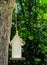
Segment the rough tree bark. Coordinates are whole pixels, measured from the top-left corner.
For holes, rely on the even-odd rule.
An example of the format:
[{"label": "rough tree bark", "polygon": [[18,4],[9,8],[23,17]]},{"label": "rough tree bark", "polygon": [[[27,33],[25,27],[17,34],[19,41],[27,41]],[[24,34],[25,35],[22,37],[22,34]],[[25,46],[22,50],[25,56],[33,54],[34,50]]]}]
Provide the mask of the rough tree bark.
[{"label": "rough tree bark", "polygon": [[11,24],[12,18],[12,14],[14,7],[14,5],[15,1],[13,0],[0,0],[0,65],[8,65],[8,48],[10,40],[10,36]]}]

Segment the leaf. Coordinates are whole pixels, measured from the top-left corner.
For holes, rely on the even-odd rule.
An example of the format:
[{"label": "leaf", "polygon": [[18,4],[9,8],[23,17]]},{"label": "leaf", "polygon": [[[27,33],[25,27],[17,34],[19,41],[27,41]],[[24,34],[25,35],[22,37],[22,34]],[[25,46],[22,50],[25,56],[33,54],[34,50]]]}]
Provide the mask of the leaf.
[{"label": "leaf", "polygon": [[29,39],[32,40],[35,38],[33,36],[29,36]]},{"label": "leaf", "polygon": [[35,58],[36,63],[37,62],[42,61],[38,58]]}]

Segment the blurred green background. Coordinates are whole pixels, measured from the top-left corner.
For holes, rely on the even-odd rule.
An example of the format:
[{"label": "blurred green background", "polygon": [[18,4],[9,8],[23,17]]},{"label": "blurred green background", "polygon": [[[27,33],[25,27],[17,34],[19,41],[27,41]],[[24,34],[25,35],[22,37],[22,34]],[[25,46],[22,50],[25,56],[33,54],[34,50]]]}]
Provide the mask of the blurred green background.
[{"label": "blurred green background", "polygon": [[47,65],[47,0],[16,0],[17,6],[17,10],[14,9],[12,16],[12,21],[11,36],[11,40],[13,38],[16,33],[16,27],[15,29],[16,19],[18,23],[17,22],[18,26],[17,24],[18,27],[19,35],[25,42],[25,44],[26,45],[22,46],[22,54],[24,58],[25,56],[26,60],[19,60],[21,61],[15,60],[10,60],[10,58],[12,54],[12,47],[13,46],[9,45],[9,58],[8,65]]}]

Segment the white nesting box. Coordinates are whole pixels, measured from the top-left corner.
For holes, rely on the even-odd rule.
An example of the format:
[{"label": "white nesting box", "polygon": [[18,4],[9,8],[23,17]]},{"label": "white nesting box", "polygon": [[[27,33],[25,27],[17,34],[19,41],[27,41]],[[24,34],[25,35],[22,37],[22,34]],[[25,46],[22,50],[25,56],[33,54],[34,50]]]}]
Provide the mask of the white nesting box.
[{"label": "white nesting box", "polygon": [[16,35],[15,36],[12,40],[11,42],[12,44],[12,58],[22,58],[22,50],[21,46],[23,45],[23,41],[18,35],[18,31],[16,31]]}]

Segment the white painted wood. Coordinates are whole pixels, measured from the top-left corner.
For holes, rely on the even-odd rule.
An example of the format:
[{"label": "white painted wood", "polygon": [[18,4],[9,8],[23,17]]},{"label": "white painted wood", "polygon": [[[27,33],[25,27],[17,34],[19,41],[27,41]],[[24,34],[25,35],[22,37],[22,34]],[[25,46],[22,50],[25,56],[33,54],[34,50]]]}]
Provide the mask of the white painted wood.
[{"label": "white painted wood", "polygon": [[12,44],[12,58],[21,58],[22,56],[22,47],[21,46],[23,45],[23,41],[22,40],[18,35],[18,31],[17,31],[15,36],[11,42]]}]

